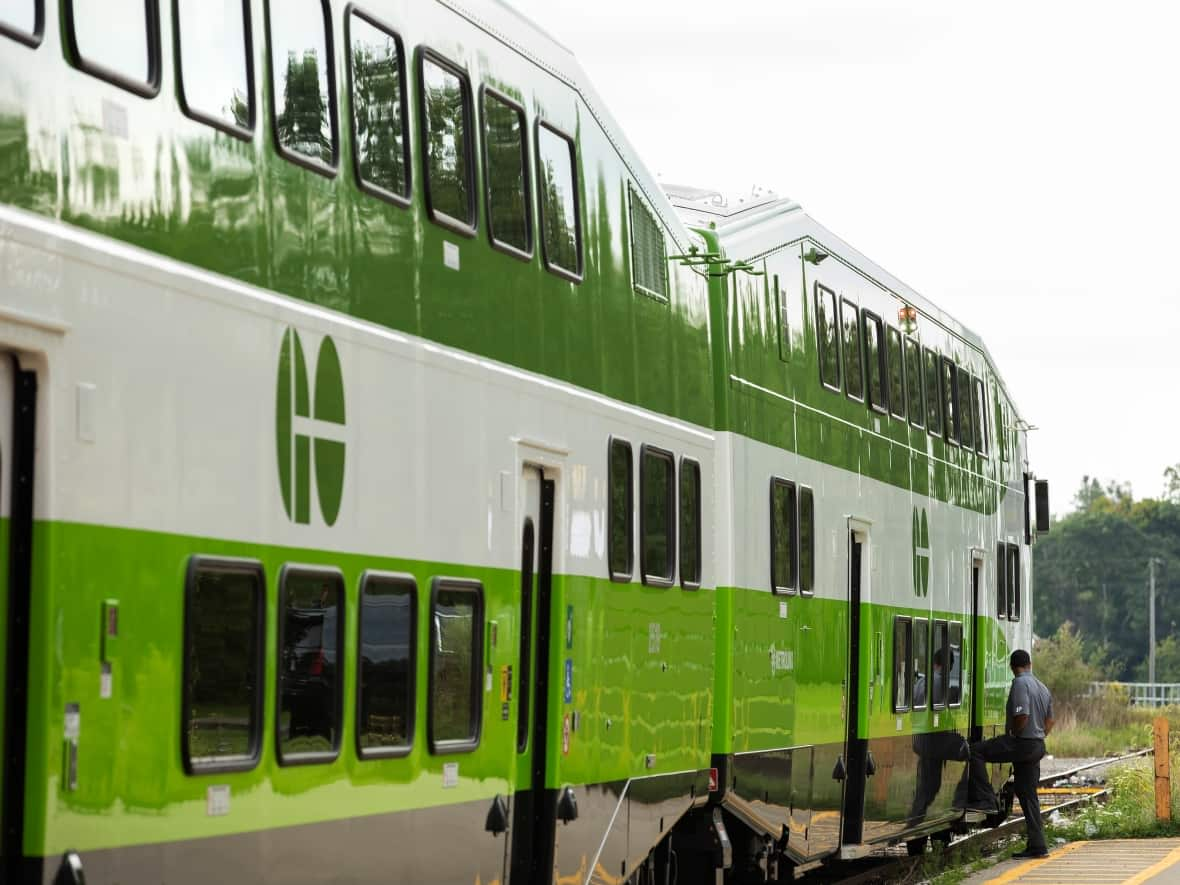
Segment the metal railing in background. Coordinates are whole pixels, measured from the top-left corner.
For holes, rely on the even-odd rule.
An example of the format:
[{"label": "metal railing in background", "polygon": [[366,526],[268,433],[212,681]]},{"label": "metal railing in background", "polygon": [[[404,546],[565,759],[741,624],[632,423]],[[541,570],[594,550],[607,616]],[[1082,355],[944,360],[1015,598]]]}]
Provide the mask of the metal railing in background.
[{"label": "metal railing in background", "polygon": [[1093,697],[1101,696],[1112,690],[1126,693],[1129,704],[1135,706],[1158,707],[1176,705],[1180,705],[1180,683],[1131,683],[1109,682],[1092,682],[1089,695]]}]

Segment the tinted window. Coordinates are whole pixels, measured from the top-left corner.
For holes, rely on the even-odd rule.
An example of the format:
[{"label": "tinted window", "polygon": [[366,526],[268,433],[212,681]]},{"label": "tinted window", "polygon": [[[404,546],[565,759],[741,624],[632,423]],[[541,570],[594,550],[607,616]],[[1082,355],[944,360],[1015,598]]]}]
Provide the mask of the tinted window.
[{"label": "tinted window", "polygon": [[632,522],[633,506],[633,457],[630,443],[617,439],[611,441],[609,452],[609,506],[608,519],[610,572],[612,579],[626,581],[631,579],[633,556],[633,526]]},{"label": "tinted window", "polygon": [[860,341],[859,316],[857,307],[849,301],[841,301],[842,337],[846,391],[849,396],[863,400],[864,392],[864,377]]},{"label": "tinted window", "polygon": [[955,365],[949,358],[943,357],[941,378],[942,386],[943,419],[944,435],[948,441],[959,442],[960,416],[958,412],[957,381],[957,374]]},{"label": "tinted window", "polygon": [[361,182],[380,193],[404,198],[409,196],[409,161],[406,128],[404,59],[400,39],[354,11],[348,19],[350,85],[356,174]]},{"label": "tinted window", "polygon": [[918,343],[908,337],[905,342],[905,382],[908,400],[910,422],[919,428],[925,425],[925,405],[923,396],[921,354]]},{"label": "tinted window", "polygon": [[361,755],[379,755],[381,751],[407,747],[412,743],[414,700],[415,585],[412,578],[371,574],[363,579],[360,600],[360,631],[358,673],[357,745]]},{"label": "tinted window", "polygon": [[248,54],[250,47],[247,13],[242,0],[176,0],[176,25],[180,57],[181,91],[187,112],[222,126],[248,130],[253,128],[254,113]]},{"label": "tinted window", "polygon": [[912,645],[913,667],[913,694],[912,709],[925,709],[928,703],[930,690],[929,675],[928,632],[929,628],[928,622],[924,619],[914,619],[912,630],[913,634]]},{"label": "tinted window", "polygon": [[949,670],[947,663],[949,650],[947,638],[947,624],[943,621],[935,621],[933,627],[931,671],[930,678],[932,685],[932,693],[931,698],[933,707],[938,708],[946,705]]},{"label": "tinted window", "polygon": [[1007,589],[1007,578],[1008,572],[1007,561],[1007,545],[1000,541],[997,546],[996,573],[996,587],[997,617],[1006,619],[1008,610]]},{"label": "tinted window", "polygon": [[257,758],[261,731],[262,672],[263,578],[261,567],[254,563],[222,562],[195,558],[190,564],[187,582],[187,606],[185,626],[185,684],[183,754],[188,770],[252,767]]},{"label": "tinted window", "polygon": [[903,420],[906,416],[905,385],[905,374],[902,345],[902,339],[900,331],[892,327],[887,327],[887,342],[888,346],[887,357],[889,388],[888,395],[891,413]]},{"label": "tinted window", "polygon": [[321,0],[287,0],[280,4],[268,3],[272,78],[272,98],[277,142],[284,151],[298,158],[327,166],[335,164],[336,149],[332,78],[332,59],[326,29],[327,15]]},{"label": "tinted window", "polygon": [[978,378],[974,379],[972,400],[973,412],[976,417],[975,426],[976,447],[980,453],[986,455],[989,447],[988,438],[986,396],[983,382]]},{"label": "tinted window", "polygon": [[674,575],[674,460],[670,453],[643,446],[641,468],[641,562],[644,582],[670,582]]},{"label": "tinted window", "polygon": [[426,167],[428,209],[436,220],[449,221],[469,228],[475,225],[475,203],[471,159],[470,88],[465,74],[430,57],[423,57],[422,66],[424,151]]},{"label": "tinted window", "polygon": [[868,384],[868,397],[870,406],[876,410],[883,412],[887,410],[886,393],[885,347],[882,330],[882,320],[866,310],[863,315],[864,351]]},{"label": "tinted window", "polygon": [[281,577],[281,598],[279,657],[278,745],[280,761],[296,761],[331,758],[338,747],[342,669],[337,656],[342,644],[343,580],[337,571],[285,568]]},{"label": "tinted window", "polygon": [[960,369],[957,372],[957,419],[959,424],[961,444],[966,448],[974,448],[975,444],[973,421],[973,411],[971,402],[972,376],[968,373]]},{"label": "tinted window", "polygon": [[[82,67],[95,69],[95,73],[121,81],[134,91],[142,93],[153,91],[158,75],[157,25],[154,2],[146,3],[142,0],[67,0],[67,19],[71,26],[70,39]],[[0,18],[7,19],[10,14],[4,13]]]},{"label": "tinted window", "polygon": [[815,289],[817,340],[820,364],[821,381],[826,385],[838,390],[840,386],[840,369],[838,335],[838,325],[836,311],[836,294],[816,282]]},{"label": "tinted window", "polygon": [[779,277],[776,273],[773,278],[773,290],[776,294],[779,324],[779,357],[784,361],[790,361],[790,348],[789,319],[787,294],[781,287]]},{"label": "tinted window", "polygon": [[929,432],[934,435],[941,435],[943,431],[941,400],[941,390],[939,360],[935,352],[928,348],[924,350],[925,382],[926,422]]},{"label": "tinted window", "polygon": [[0,0],[0,29],[16,34],[31,37],[38,31],[38,5],[41,0]]},{"label": "tinted window", "polygon": [[799,491],[799,557],[800,569],[799,584],[801,592],[808,594],[814,592],[814,537],[814,506],[813,489],[802,486]]},{"label": "tinted window", "polygon": [[582,270],[580,234],[578,223],[578,201],[574,146],[572,141],[543,124],[538,129],[538,145],[540,202],[545,260],[548,266],[559,269],[579,277]]},{"label": "tinted window", "polygon": [[796,488],[794,484],[775,477],[771,485],[771,555],[772,589],[776,592],[795,592],[797,571],[796,524]]},{"label": "tinted window", "polygon": [[896,616],[894,624],[893,659],[894,712],[901,712],[909,709],[912,690],[912,680],[910,640],[910,620]]},{"label": "tinted window", "polygon": [[1008,550],[1007,609],[1009,620],[1019,620],[1021,613],[1021,568],[1019,546],[1010,543]]},{"label": "tinted window", "polygon": [[482,611],[481,589],[476,584],[444,582],[436,579],[432,611],[430,645],[430,736],[432,748],[437,751],[472,749],[478,742],[482,675],[481,671]]},{"label": "tinted window", "polygon": [[680,560],[680,580],[683,585],[699,585],[701,578],[701,483],[700,466],[697,462],[683,458],[680,465],[679,500],[680,523],[679,528]]},{"label": "tinted window", "polygon": [[531,231],[529,221],[529,202],[527,192],[527,165],[524,110],[494,93],[484,90],[484,117],[489,227],[494,241],[523,253],[531,252]]},{"label": "tinted window", "polygon": [[962,665],[963,657],[962,638],[963,632],[961,623],[953,622],[949,625],[949,689],[948,704],[955,707],[962,703]]}]

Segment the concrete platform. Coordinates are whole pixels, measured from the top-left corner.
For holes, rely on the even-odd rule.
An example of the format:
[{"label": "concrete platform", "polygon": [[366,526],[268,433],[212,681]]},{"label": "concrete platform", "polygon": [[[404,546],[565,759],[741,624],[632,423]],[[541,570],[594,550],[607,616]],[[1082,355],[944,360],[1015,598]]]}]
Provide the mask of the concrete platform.
[{"label": "concrete platform", "polygon": [[1053,850],[1047,858],[1028,860],[1009,860],[967,878],[964,885],[1180,885],[1180,838],[1161,839],[1084,841],[1075,842]]}]

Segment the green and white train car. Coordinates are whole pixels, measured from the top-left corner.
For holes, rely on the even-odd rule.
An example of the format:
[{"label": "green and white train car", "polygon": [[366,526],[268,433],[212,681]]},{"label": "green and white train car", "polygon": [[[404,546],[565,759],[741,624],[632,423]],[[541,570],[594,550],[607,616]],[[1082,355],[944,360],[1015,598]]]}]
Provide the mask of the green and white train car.
[{"label": "green and white train car", "polygon": [[[915,838],[962,823],[945,787],[920,817],[910,810],[920,737],[996,726],[1006,649],[1029,638],[1023,437],[984,349],[971,335],[786,205],[726,219],[678,196],[679,214],[634,153],[567,50],[496,0],[170,0],[10,0],[0,6],[0,578],[3,648],[0,879],[6,882],[620,882],[666,871],[682,882],[855,852],[866,842]],[[815,280],[885,318],[902,302],[917,310],[915,334],[985,382],[992,446],[976,454],[822,386],[812,302]],[[960,623],[957,703],[893,713],[895,616],[910,626]],[[1007,574],[1024,575],[1024,617],[998,617],[986,594],[971,608],[971,580],[988,587],[998,542]],[[730,274],[724,255],[746,257],[769,275]]]}]

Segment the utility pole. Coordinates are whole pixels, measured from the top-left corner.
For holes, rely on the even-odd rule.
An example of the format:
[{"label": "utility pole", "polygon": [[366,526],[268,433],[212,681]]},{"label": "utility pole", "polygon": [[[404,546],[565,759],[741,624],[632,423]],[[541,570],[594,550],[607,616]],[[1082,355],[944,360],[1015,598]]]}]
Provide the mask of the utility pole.
[{"label": "utility pole", "polygon": [[1149,637],[1148,680],[1151,685],[1150,691],[1154,699],[1155,690],[1156,672],[1155,667],[1156,657],[1155,573],[1156,565],[1161,561],[1153,556],[1149,561],[1149,601]]}]

